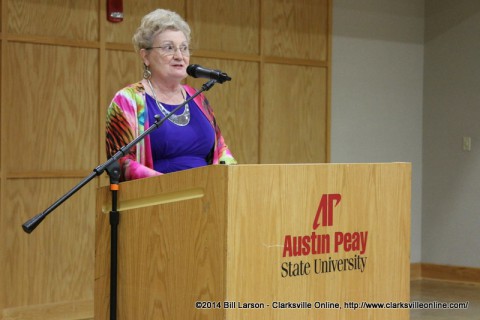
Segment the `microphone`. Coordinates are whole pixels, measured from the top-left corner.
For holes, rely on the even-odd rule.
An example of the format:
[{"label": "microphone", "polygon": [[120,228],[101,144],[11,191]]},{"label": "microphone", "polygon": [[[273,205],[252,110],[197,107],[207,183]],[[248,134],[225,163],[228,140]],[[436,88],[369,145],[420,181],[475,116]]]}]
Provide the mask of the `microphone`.
[{"label": "microphone", "polygon": [[204,78],[216,80],[217,82],[222,83],[226,81],[230,81],[231,79],[227,74],[219,70],[208,69],[200,66],[196,64],[193,64],[188,66],[186,70],[188,75],[189,75],[195,78]]}]

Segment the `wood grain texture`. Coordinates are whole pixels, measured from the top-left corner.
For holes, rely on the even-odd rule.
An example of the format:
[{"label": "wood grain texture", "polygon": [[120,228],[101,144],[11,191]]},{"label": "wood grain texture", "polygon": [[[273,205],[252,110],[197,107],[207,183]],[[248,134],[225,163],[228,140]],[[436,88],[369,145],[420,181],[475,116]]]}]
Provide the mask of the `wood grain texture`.
[{"label": "wood grain texture", "polygon": [[415,264],[411,264],[410,269],[410,280],[417,280],[421,279],[421,264],[419,263],[413,263]]},{"label": "wood grain texture", "polygon": [[107,101],[105,106],[102,106],[102,112],[106,115],[106,109],[117,91],[128,85],[139,81],[142,79],[143,69],[142,63],[139,57],[135,52],[131,51],[128,52],[124,51],[108,50],[106,53],[106,91]]},{"label": "wood grain texture", "polygon": [[[147,198],[167,192],[172,193],[193,188],[215,190],[202,198],[146,207],[122,212],[119,227],[119,246],[118,301],[119,305],[118,319],[189,319],[195,307],[195,299],[214,300],[224,296],[224,261],[225,243],[217,240],[224,238],[226,226],[225,215],[215,213],[224,211],[226,199],[219,196],[226,186],[226,181],[209,179],[211,169],[207,169],[192,179],[191,170],[163,176],[167,179],[143,179],[141,185],[136,181],[121,184],[121,193],[120,202],[135,199]],[[110,202],[107,187],[99,190],[96,221],[95,320],[108,319],[109,309],[109,259],[110,255],[108,214],[102,213],[102,207]],[[215,314],[221,314],[222,310],[217,310]],[[206,319],[205,315],[196,319]]]},{"label": "wood grain texture", "polygon": [[[195,309],[195,301],[226,301],[263,303],[271,306],[272,302],[327,301],[341,303],[352,301],[384,302],[395,301],[409,301],[410,269],[410,190],[411,168],[409,164],[394,164],[292,165],[262,165],[212,166],[121,184],[122,195],[120,202],[151,197],[156,194],[179,192],[185,189],[202,188],[205,196],[192,200],[186,200],[125,211],[121,215],[121,229],[122,239],[119,246],[119,302],[122,309],[118,312],[119,319],[153,318],[158,319],[347,319],[353,318],[390,319],[408,319],[409,310],[331,309],[306,309],[288,310],[269,307],[259,309],[219,308]],[[360,254],[366,259],[365,270],[328,271],[300,276],[282,277],[282,264],[286,262],[311,262],[318,259],[348,259],[359,253],[333,249],[333,236],[338,232],[352,232],[356,231],[369,232],[365,252]],[[311,235],[313,222],[322,194],[341,193],[341,204],[336,207],[333,226],[321,226],[314,231],[318,234],[332,234],[332,244],[328,253],[298,257],[283,257],[285,235]],[[108,215],[101,212],[102,206],[110,201],[107,187],[98,192],[96,240],[96,291],[95,320],[108,319],[108,271],[109,247]]]},{"label": "wood grain texture", "polygon": [[100,2],[96,0],[85,0],[81,1],[71,0],[57,0],[39,1],[17,0],[4,0],[7,6],[8,26],[8,32],[14,34],[21,34],[80,40],[98,41],[98,13]]},{"label": "wood grain texture", "polygon": [[326,126],[327,122],[326,111],[327,107],[326,92],[327,75],[325,68],[317,68],[270,64],[265,64],[263,69],[262,84],[261,133],[260,139],[261,149],[260,159],[262,163],[320,163],[326,161]]},{"label": "wood grain texture", "polygon": [[93,298],[94,232],[94,192],[95,188],[93,184],[86,187],[73,196],[70,200],[50,214],[32,234],[28,235],[21,228],[22,224],[30,218],[43,211],[78,181],[74,179],[17,179],[6,181],[5,194],[7,200],[1,219],[1,226],[9,226],[2,231],[5,241],[1,244],[8,262],[3,265],[2,270],[7,294],[5,304],[11,308],[21,306],[49,304],[62,301],[88,300]]},{"label": "wood grain texture", "polygon": [[260,9],[260,2],[255,0],[243,0],[205,1],[187,0],[187,19],[193,31],[192,46],[193,50],[205,50],[245,54],[260,54],[259,41]]},{"label": "wood grain texture", "polygon": [[433,279],[449,281],[480,283],[480,268],[465,267],[459,266],[453,266],[424,263],[420,264],[421,272],[421,279]]},{"label": "wood grain texture", "polygon": [[[277,165],[241,168],[232,171],[231,206],[228,234],[227,283],[228,301],[253,301],[269,303],[276,301],[326,301],[342,303],[346,301],[409,301],[409,291],[410,169],[408,164],[351,164],[343,165],[334,164],[330,165]],[[368,247],[364,255],[367,259],[367,266],[364,271],[322,273],[282,278],[280,266],[284,261],[313,263],[314,259],[339,259],[352,257],[353,253],[342,252],[299,257],[282,258],[284,235],[311,235],[312,224],[321,195],[338,192],[342,197],[341,203],[335,209],[333,226],[315,229],[316,234],[333,234],[338,231],[369,231]],[[267,308],[260,310],[227,310],[227,319],[261,318],[266,319],[368,319],[408,319],[408,310],[343,310],[328,309],[274,310]]]},{"label": "wood grain texture", "polygon": [[262,38],[263,54],[267,56],[316,60],[325,61],[328,56],[328,30],[329,0],[318,0],[314,1],[304,0],[293,1],[281,0],[266,0],[262,2]]},{"label": "wood grain texture", "polygon": [[83,300],[79,301],[75,301],[61,302],[49,304],[35,305],[12,308],[4,309],[3,312],[3,319],[8,320],[68,320],[94,320],[93,315],[93,300]]},{"label": "wood grain texture", "polygon": [[[8,156],[5,171],[24,171],[93,169],[98,158],[98,116],[96,95],[98,95],[98,63],[97,50],[14,43],[8,43],[6,52],[8,63],[5,67],[5,77],[9,80],[5,82],[4,113],[5,132],[8,138],[6,146],[2,145],[3,151],[12,156]],[[21,151],[17,148],[22,145]]]}]

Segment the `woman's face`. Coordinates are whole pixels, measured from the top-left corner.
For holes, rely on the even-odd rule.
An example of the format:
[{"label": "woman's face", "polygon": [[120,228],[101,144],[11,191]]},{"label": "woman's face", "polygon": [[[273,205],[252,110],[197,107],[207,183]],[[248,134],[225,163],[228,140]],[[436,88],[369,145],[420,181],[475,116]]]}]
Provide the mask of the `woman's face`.
[{"label": "woman's face", "polygon": [[187,76],[186,69],[189,63],[190,56],[189,51],[189,46],[186,37],[182,31],[167,30],[156,35],[153,41],[152,48],[148,49],[142,49],[142,57],[145,64],[150,67],[152,73],[152,77],[165,81],[171,82],[172,81],[180,82]]}]

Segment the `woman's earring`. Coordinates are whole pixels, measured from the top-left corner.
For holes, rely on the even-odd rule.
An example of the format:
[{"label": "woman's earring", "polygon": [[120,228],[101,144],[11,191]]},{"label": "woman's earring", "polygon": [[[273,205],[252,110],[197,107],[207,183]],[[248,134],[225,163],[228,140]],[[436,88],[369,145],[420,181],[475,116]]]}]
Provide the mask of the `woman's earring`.
[{"label": "woman's earring", "polygon": [[144,70],[143,75],[144,79],[150,79],[152,74],[149,68],[145,63],[144,65]]}]

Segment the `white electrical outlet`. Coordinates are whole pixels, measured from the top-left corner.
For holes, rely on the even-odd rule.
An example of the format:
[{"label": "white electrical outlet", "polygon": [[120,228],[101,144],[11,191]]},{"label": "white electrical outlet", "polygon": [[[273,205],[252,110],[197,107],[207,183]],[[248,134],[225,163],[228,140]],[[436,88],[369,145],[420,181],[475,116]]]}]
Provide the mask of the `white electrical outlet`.
[{"label": "white electrical outlet", "polygon": [[463,150],[466,151],[471,151],[471,137],[467,136],[464,136],[463,139]]}]

